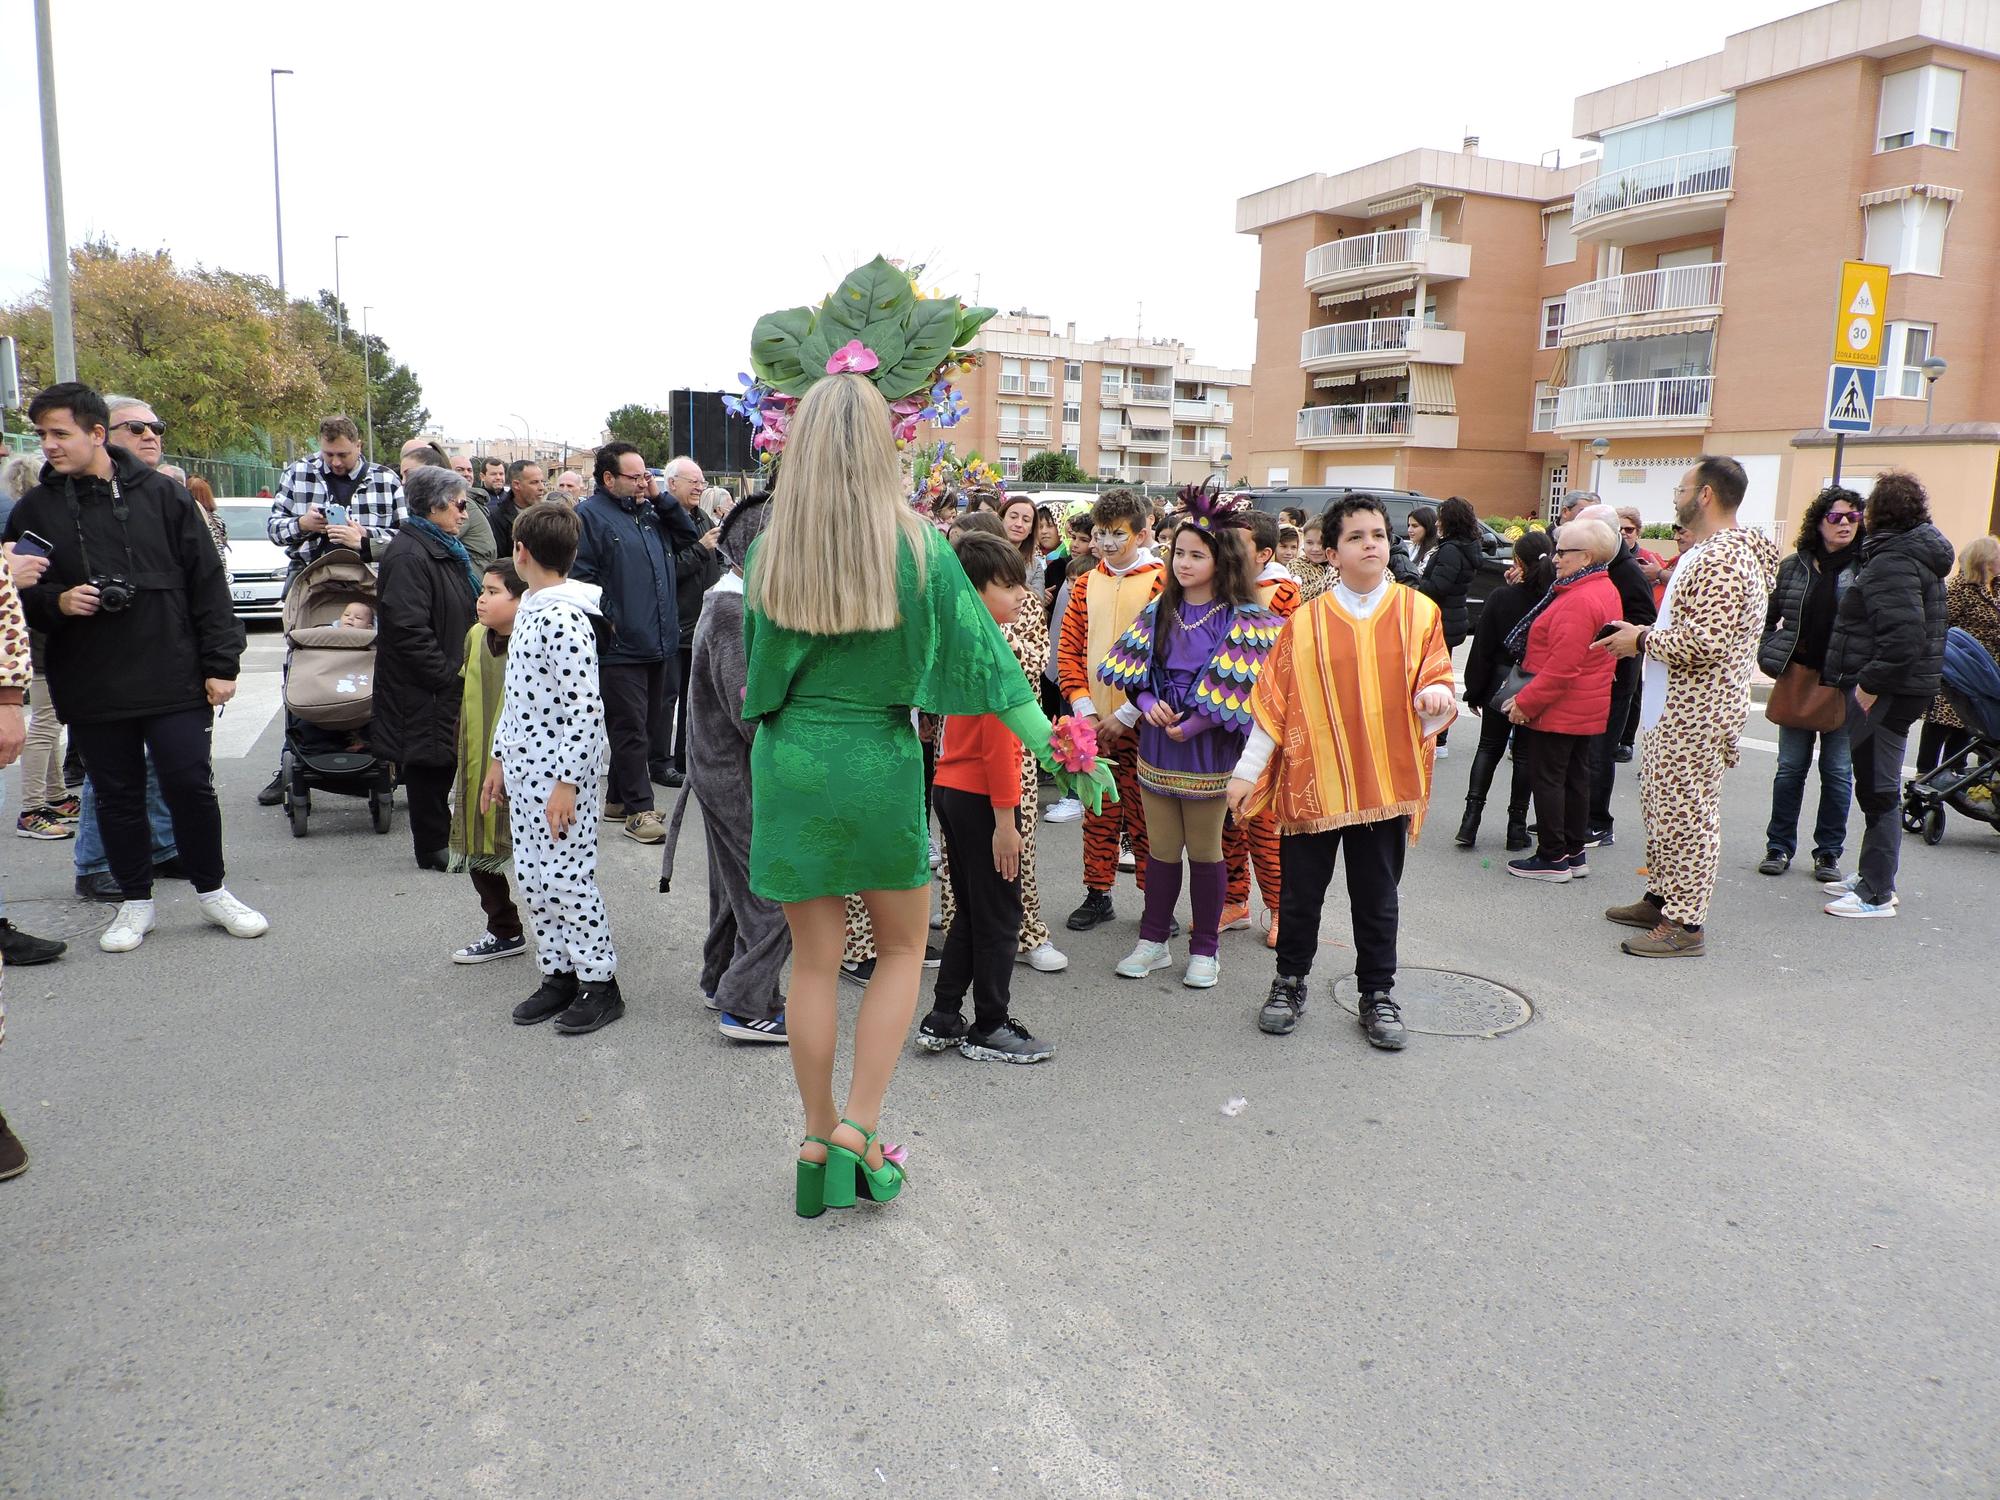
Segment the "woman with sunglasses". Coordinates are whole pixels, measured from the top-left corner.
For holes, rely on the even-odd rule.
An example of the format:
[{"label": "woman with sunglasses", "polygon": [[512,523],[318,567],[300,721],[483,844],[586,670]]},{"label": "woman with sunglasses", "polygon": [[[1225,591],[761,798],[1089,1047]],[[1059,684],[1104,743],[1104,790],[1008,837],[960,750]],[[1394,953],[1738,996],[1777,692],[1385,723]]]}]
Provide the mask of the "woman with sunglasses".
[{"label": "woman with sunglasses", "polygon": [[[1781,686],[1789,673],[1809,690],[1796,706],[1788,706],[1791,692],[1775,690],[1770,712],[1779,732],[1778,766],[1773,786],[1771,815],[1766,834],[1767,854],[1757,869],[1766,876],[1783,876],[1797,851],[1797,830],[1807,776],[1817,742],[1820,792],[1813,842],[1814,878],[1823,882],[1838,880],[1853,792],[1850,746],[1842,709],[1835,728],[1805,727],[1812,714],[1808,697],[1839,696],[1831,687],[1809,693],[1820,681],[1841,596],[1858,556],[1864,501],[1854,490],[1830,486],[1816,495],[1803,516],[1794,551],[1780,563],[1759,650],[1759,668]],[[1779,722],[1781,716],[1798,721],[1790,725]]]},{"label": "woman with sunglasses", "polygon": [[408,515],[379,562],[374,716],[369,742],[375,756],[396,763],[407,795],[416,862],[420,869],[446,870],[450,827],[449,797],[457,761],[456,729],[460,705],[463,644],[474,621],[480,582],[460,537],[469,504],[468,481],[448,469],[425,465],[411,471],[403,486]]}]

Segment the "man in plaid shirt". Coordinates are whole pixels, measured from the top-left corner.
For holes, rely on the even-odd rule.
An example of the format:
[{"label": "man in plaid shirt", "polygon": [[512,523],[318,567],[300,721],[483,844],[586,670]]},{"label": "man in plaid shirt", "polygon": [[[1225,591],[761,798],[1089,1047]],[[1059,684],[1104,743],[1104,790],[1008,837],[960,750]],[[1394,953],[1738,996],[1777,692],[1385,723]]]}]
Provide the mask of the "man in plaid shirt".
[{"label": "man in plaid shirt", "polygon": [[[292,577],[332,547],[349,547],[370,562],[380,556],[407,515],[400,482],[395,470],[362,458],[359,431],[349,417],[333,415],[320,424],[320,453],[289,465],[282,476],[266,527],[271,541],[290,552]],[[329,503],[345,505],[350,515],[347,525],[329,525],[325,509]]]}]

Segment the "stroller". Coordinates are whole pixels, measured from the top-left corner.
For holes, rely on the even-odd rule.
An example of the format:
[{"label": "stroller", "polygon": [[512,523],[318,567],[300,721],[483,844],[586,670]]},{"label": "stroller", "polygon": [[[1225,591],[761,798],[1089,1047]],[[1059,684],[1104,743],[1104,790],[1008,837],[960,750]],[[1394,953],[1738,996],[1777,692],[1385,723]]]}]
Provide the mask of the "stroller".
[{"label": "stroller", "polygon": [[355,600],[376,606],[375,570],[351,550],[337,549],[320,556],[293,580],[283,604],[283,627],[290,649],[285,678],[286,732],[281,761],[283,800],[294,837],[307,836],[313,789],[367,798],[375,833],[387,834],[391,826],[395,770],[368,750],[365,737],[371,719],[376,631],[339,626],[341,611]]},{"label": "stroller", "polygon": [[1946,807],[2000,830],[2000,689],[2000,663],[1967,631],[1955,627],[1946,632],[1942,693],[1973,738],[1956,753],[1943,759],[1938,766],[1905,786],[1901,813],[1904,830],[1921,835],[1927,845],[1940,844],[1944,835]]}]

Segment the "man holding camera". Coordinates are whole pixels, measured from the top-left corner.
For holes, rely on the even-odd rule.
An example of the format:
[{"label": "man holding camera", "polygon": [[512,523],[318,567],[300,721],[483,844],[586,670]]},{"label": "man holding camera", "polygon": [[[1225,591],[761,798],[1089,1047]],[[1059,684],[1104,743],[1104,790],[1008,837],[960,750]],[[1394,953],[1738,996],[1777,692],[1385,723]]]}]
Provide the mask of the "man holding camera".
[{"label": "man holding camera", "polygon": [[99,944],[110,953],[135,950],[154,926],[152,844],[145,803],[148,752],[172,817],[176,842],[205,919],[238,937],[260,937],[269,924],[225,889],[220,820],[209,748],[215,710],[233,697],[245,636],[233,613],[225,566],[191,497],[129,450],[107,446],[109,411],[101,395],[79,382],[61,382],[42,391],[28,408],[47,461],[39,484],[22,497],[7,527],[17,546],[39,548],[50,558],[47,570],[22,596],[28,622],[47,636],[46,673],[52,696],[94,786],[102,836],[124,900]]}]

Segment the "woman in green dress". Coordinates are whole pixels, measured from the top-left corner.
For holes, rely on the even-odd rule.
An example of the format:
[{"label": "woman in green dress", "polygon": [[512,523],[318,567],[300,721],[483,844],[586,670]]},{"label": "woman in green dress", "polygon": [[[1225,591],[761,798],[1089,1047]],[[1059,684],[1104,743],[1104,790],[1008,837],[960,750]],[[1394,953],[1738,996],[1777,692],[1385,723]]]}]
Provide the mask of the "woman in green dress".
[{"label": "woman in green dress", "polygon": [[[928,928],[930,876],[920,749],[911,711],[942,715],[995,713],[1050,765],[1049,725],[1008,646],[944,540],[906,501],[888,407],[874,386],[859,374],[838,374],[812,384],[792,416],[768,527],[748,557],[744,634],[748,673],[742,715],[759,726],[752,746],[752,889],[783,905],[794,943],[786,1029],[807,1126],[797,1174],[799,1214],[896,1196],[904,1175],[877,1138],[883,1100],[913,1020]],[[836,1107],[832,1082],[845,897],[858,892],[874,926],[879,959],[860,1006],[845,1110]],[[1102,794],[1103,776],[1083,779],[1080,795]]]}]

